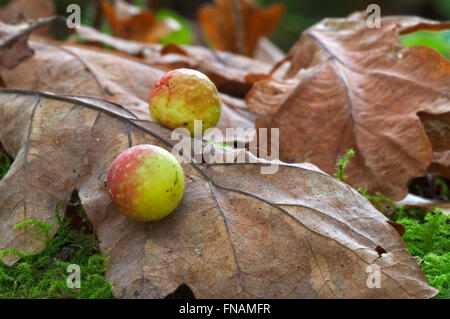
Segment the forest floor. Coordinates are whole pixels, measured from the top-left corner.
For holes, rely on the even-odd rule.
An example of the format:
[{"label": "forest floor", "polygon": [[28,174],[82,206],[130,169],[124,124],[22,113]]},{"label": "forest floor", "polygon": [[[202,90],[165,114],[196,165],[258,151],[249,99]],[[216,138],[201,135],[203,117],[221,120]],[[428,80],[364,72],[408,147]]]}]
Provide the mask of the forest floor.
[{"label": "forest floor", "polygon": [[[76,192],[74,192],[64,215],[60,213],[57,206],[55,210],[55,219],[53,223],[45,223],[29,220],[14,226],[18,228],[29,227],[36,235],[43,232],[46,242],[46,248],[38,254],[32,255],[17,251],[5,250],[3,254],[13,253],[20,256],[21,260],[12,267],[0,263],[0,298],[113,298],[113,286],[105,279],[105,272],[108,262],[108,253],[101,254],[99,250],[97,240],[91,224],[86,215]],[[450,216],[443,215],[438,209],[431,211],[423,209],[405,209],[397,206],[389,218],[407,227],[403,238],[412,256],[416,257],[430,284],[441,292],[434,298],[450,298]],[[77,289],[67,288],[67,267],[71,264],[76,264],[80,266],[81,274],[81,287]],[[7,172],[13,161],[6,154],[0,152],[0,180]],[[379,196],[367,196],[377,206],[390,200]],[[346,166],[341,164],[336,177],[344,178],[343,170]],[[54,226],[58,229],[55,236],[51,237],[50,233]]]}]

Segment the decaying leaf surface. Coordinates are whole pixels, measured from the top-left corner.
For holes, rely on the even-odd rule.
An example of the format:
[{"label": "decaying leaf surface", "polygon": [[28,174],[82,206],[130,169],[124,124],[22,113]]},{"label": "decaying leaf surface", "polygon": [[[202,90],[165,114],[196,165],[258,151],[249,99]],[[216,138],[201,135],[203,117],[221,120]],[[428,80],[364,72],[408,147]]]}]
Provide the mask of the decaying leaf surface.
[{"label": "decaying leaf surface", "polygon": [[450,202],[446,201],[442,201],[429,199],[420,197],[413,194],[409,194],[402,200],[397,202],[397,205],[402,206],[407,209],[413,208],[413,209],[417,208],[419,209],[430,210],[439,209],[442,213],[446,215],[450,215]]},{"label": "decaying leaf surface", "polygon": [[5,24],[0,21],[0,65],[6,68],[13,68],[32,55],[33,51],[28,45],[28,37],[31,32],[58,19],[57,17],[50,17],[48,18],[40,19],[39,21],[25,22],[14,25]]},{"label": "decaying leaf surface", "polygon": [[[432,158],[432,162],[428,169],[429,172],[450,179],[450,111],[446,112],[447,113],[437,115],[424,112],[418,114],[432,146],[433,153]],[[450,83],[448,83],[447,96],[450,89]]]},{"label": "decaying leaf surface", "polygon": [[450,62],[433,49],[422,47],[405,48],[399,43],[398,34],[417,28],[438,29],[450,28],[449,24],[433,22],[411,17],[386,17],[382,19],[382,28],[367,29],[365,17],[354,15],[346,19],[326,19],[304,32],[289,54],[291,66],[283,79],[266,79],[256,84],[247,96],[248,108],[265,116],[258,126],[280,128],[280,159],[290,162],[311,162],[330,174],[334,171],[336,162],[352,147],[357,153],[347,168],[348,180],[354,186],[363,187],[367,186],[370,192],[378,191],[394,199],[402,199],[407,193],[407,185],[411,179],[425,175],[434,157],[442,159],[434,170],[441,172],[449,168],[450,112],[449,94],[450,86]]},{"label": "decaying leaf surface", "polygon": [[[11,25],[5,24],[0,22],[0,36],[2,40],[2,47],[0,50],[0,57],[1,65],[6,68],[12,68],[19,64],[23,60],[27,58],[33,54],[33,51],[29,48],[27,40],[28,35],[22,34],[24,31],[28,30],[28,25]],[[16,39],[13,37],[18,34],[20,34],[20,38]]]},{"label": "decaying leaf surface", "polygon": [[[215,84],[220,91],[235,96],[244,97],[255,81],[260,79],[264,74],[269,74],[272,66],[269,64],[225,51],[213,51],[204,47],[194,46],[180,46],[172,44],[164,46],[153,44],[146,44],[115,38],[101,33],[92,28],[83,26],[76,31],[87,42],[106,44],[121,52],[135,56],[142,57],[145,61],[151,65],[165,70],[169,70],[182,67],[196,69],[206,74]],[[251,78],[249,74],[255,75]]]},{"label": "decaying leaf surface", "polygon": [[[13,0],[4,7],[0,9],[0,20],[5,23],[9,23],[16,24],[23,20],[37,20],[50,17],[55,14],[55,10],[53,1],[49,0]],[[38,29],[33,30],[33,33],[41,36],[45,36],[49,35],[50,31],[50,25],[47,24]]]},{"label": "decaying leaf surface", "polygon": [[[58,94],[92,96],[108,100],[122,105],[139,119],[150,119],[148,108],[148,100],[153,86],[165,71],[152,66],[140,59],[125,55],[118,55],[105,50],[87,46],[71,45],[45,39],[36,39],[29,41],[30,48],[34,51],[34,55],[12,69],[0,69],[0,75],[4,84],[8,87],[51,92]],[[225,131],[227,127],[253,128],[256,116],[249,112],[243,100],[226,95],[221,93],[221,98],[223,106],[222,115],[217,127],[223,131],[224,142],[232,142],[234,138],[226,138]],[[248,142],[251,137],[244,134],[238,134],[237,141]],[[12,48],[10,51],[12,56],[19,56]],[[17,41],[22,41],[20,37],[16,36]]]},{"label": "decaying leaf surface", "polygon": [[7,87],[29,89],[52,92],[59,94],[74,94],[98,97],[125,105],[134,114],[141,118],[149,119],[148,100],[152,88],[162,75],[163,71],[144,64],[136,59],[122,57],[110,54],[104,50],[96,50],[50,41],[36,40],[29,41],[29,45],[35,52],[33,56],[11,70],[1,70],[1,76]]},{"label": "decaying leaf surface", "polygon": [[[269,164],[261,160],[246,164],[197,164],[189,162],[182,164],[186,177],[186,191],[178,209],[166,219],[153,223],[141,223],[130,220],[118,213],[109,199],[104,184],[109,166],[116,156],[129,146],[148,143],[160,146],[170,151],[174,142],[169,139],[171,132],[155,123],[130,118],[129,113],[119,106],[90,98],[67,98],[29,91],[1,90],[0,95],[0,140],[6,151],[16,158],[9,172],[0,182],[0,248],[13,248],[25,250],[40,249],[39,242],[30,246],[27,234],[13,228],[14,224],[25,219],[52,220],[57,200],[67,201],[74,189],[78,189],[81,201],[95,229],[102,251],[110,250],[111,259],[106,277],[113,282],[115,296],[121,298],[163,298],[182,284],[189,285],[197,298],[320,298],[327,297],[390,298],[426,298],[436,294],[436,290],[429,286],[415,259],[410,256],[402,239],[385,217],[371,206],[369,202],[349,186],[336,180],[309,164],[281,164],[275,175],[260,174],[260,168]],[[381,288],[373,289],[367,287],[368,265],[381,267]],[[381,247],[385,253],[378,253],[376,247]],[[228,148],[220,149],[225,152],[234,152]]]},{"label": "decaying leaf surface", "polygon": [[255,47],[260,37],[266,36],[273,32],[278,23],[282,17],[285,9],[283,4],[274,4],[266,8],[261,8],[257,3],[252,0],[215,0],[213,5],[207,4],[203,5],[198,11],[198,19],[206,36],[216,50],[230,51],[248,56],[253,56]]},{"label": "decaying leaf surface", "polygon": [[[6,23],[10,23],[19,19],[23,18],[31,20],[32,19],[36,19],[48,17],[53,15],[55,11],[53,1],[47,0],[13,0],[4,7],[0,9],[0,20]],[[40,33],[45,33],[49,31],[46,30]]]},{"label": "decaying leaf surface", "polygon": [[138,41],[152,43],[158,43],[160,39],[178,30],[179,26],[176,22],[169,20],[161,20],[157,19],[153,11],[147,10],[142,10],[122,0],[115,0],[114,5],[105,0],[100,0],[100,6],[111,27],[113,34],[118,37]]}]

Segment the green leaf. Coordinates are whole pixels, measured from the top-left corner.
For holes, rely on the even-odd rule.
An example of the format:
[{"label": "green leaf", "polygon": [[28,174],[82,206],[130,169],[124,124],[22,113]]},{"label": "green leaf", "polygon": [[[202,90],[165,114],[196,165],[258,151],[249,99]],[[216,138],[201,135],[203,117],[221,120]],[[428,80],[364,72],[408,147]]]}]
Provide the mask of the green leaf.
[{"label": "green leaf", "polygon": [[180,15],[173,11],[166,8],[162,8],[157,11],[156,15],[157,19],[163,20],[166,19],[172,19],[180,25],[180,29],[174,32],[167,36],[163,37],[160,41],[161,44],[171,44],[169,43],[183,45],[191,44],[193,39],[193,32],[191,27],[187,21]]},{"label": "green leaf", "polygon": [[427,31],[419,31],[403,35],[400,36],[400,40],[403,45],[407,47],[418,46],[424,46],[435,49],[448,59],[450,59],[450,30],[445,30],[437,32]]}]

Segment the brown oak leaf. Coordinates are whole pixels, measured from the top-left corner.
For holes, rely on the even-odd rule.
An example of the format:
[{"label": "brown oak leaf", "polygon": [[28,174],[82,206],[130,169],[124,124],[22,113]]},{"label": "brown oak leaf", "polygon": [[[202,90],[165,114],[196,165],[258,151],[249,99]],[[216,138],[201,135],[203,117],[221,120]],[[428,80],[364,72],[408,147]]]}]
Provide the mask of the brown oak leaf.
[{"label": "brown oak leaf", "polygon": [[32,55],[33,51],[28,45],[28,36],[33,31],[49,24],[54,21],[58,20],[58,17],[54,16],[37,20],[37,21],[19,23],[14,25],[6,24],[0,22],[0,65],[6,68],[13,68]]},{"label": "brown oak leaf", "polygon": [[[410,255],[401,237],[384,216],[351,187],[324,173],[311,164],[280,164],[277,174],[261,174],[259,169],[272,163],[253,158],[254,163],[202,164],[189,160],[188,151],[182,155],[189,161],[182,163],[186,178],[185,194],[176,211],[161,221],[152,223],[134,222],[119,213],[109,199],[104,184],[110,164],[118,154],[132,145],[151,144],[170,150],[175,142],[170,140],[171,131],[153,122],[136,120],[121,106],[92,98],[63,97],[31,91],[0,90],[0,143],[15,160],[8,173],[0,182],[0,249],[11,248],[35,252],[44,247],[41,241],[29,242],[30,234],[12,226],[28,218],[48,222],[53,219],[55,206],[60,199],[67,203],[73,190],[77,188],[83,206],[94,227],[102,252],[110,251],[110,262],[105,276],[114,283],[114,295],[119,298],[164,298],[183,284],[191,288],[196,298],[429,298],[438,292],[428,284],[416,260]],[[382,286],[374,290],[368,283],[368,275],[375,270],[379,271]],[[213,145],[215,149],[236,154],[234,150]],[[11,264],[16,260],[9,255],[3,260]],[[253,157],[247,153],[247,160]]]},{"label": "brown oak leaf", "polygon": [[397,202],[396,204],[406,209],[415,209],[430,210],[439,209],[442,213],[446,215],[450,215],[450,201],[444,201],[436,200],[420,197],[416,195],[412,194],[408,194],[403,200]]},{"label": "brown oak leaf", "polygon": [[178,30],[179,26],[178,24],[171,20],[163,19],[157,19],[153,11],[149,10],[142,10],[122,0],[115,0],[113,5],[107,0],[101,0],[100,6],[111,27],[113,34],[118,37],[138,41],[152,43],[158,43],[163,37],[168,35],[173,32]]},{"label": "brown oak leaf", "polygon": [[283,15],[285,10],[283,4],[274,4],[266,8],[262,8],[252,0],[215,0],[213,5],[205,4],[198,11],[198,19],[206,36],[214,48],[218,50],[229,51],[249,56],[253,56],[255,47],[261,37],[266,36],[272,33]]},{"label": "brown oak leaf", "polygon": [[403,47],[399,40],[399,34],[419,29],[437,30],[449,28],[450,24],[430,21],[414,17],[383,17],[380,28],[367,28],[365,15],[355,14],[348,18],[338,19],[326,19],[305,31],[289,54],[290,68],[282,77],[266,79],[255,84],[246,99],[249,109],[262,115],[262,119],[257,121],[257,127],[280,128],[280,159],[290,162],[311,162],[330,174],[334,172],[336,163],[352,147],[357,153],[346,169],[349,183],[356,187],[368,187],[369,192],[379,191],[385,195],[395,199],[401,199],[406,195],[409,182],[416,177],[424,176],[430,170],[448,177],[450,164],[450,104],[449,100],[450,84],[450,62],[436,51],[426,47]]},{"label": "brown oak leaf", "polygon": [[[49,0],[13,0],[4,7],[0,9],[0,20],[6,23],[16,23],[24,19],[33,20],[50,17],[55,13],[55,9],[53,1]],[[47,25],[35,31],[35,34],[44,35],[48,35],[51,26]]]},{"label": "brown oak leaf", "polygon": [[[53,92],[57,94],[93,96],[121,104],[136,117],[142,119],[150,119],[148,104],[150,93],[154,85],[165,71],[149,65],[146,61],[126,55],[114,54],[114,52],[93,47],[58,42],[47,39],[36,39],[28,42],[35,54],[12,69],[0,69],[0,74],[2,81],[6,87]],[[232,142],[235,138],[226,138],[225,131],[227,127],[253,128],[255,117],[247,108],[243,100],[222,94],[222,115],[217,127],[222,130],[224,139],[216,141]],[[238,133],[235,140],[246,143],[253,137],[246,134]],[[15,38],[18,42],[21,38],[18,31]],[[17,51],[11,51],[11,56],[18,56]]]},{"label": "brown oak leaf", "polygon": [[272,67],[270,64],[243,56],[224,51],[215,51],[199,46],[182,46],[171,44],[164,46],[156,44],[146,44],[120,39],[101,33],[90,27],[83,26],[75,31],[88,43],[95,43],[106,44],[123,53],[129,54],[133,56],[141,57],[149,64],[165,70],[169,70],[182,67],[196,69],[206,74],[215,84],[221,92],[240,97],[244,97],[256,81],[266,77]]}]

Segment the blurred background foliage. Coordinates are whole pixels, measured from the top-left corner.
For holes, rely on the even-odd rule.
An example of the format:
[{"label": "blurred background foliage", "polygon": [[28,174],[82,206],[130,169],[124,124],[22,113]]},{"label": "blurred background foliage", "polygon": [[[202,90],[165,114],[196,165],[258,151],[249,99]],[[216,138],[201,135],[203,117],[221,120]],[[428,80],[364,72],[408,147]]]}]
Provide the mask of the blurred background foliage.
[{"label": "blurred background foliage", "polygon": [[[278,46],[284,50],[288,50],[298,38],[299,32],[326,17],[344,17],[356,11],[365,11],[368,5],[372,3],[376,3],[380,6],[382,15],[415,15],[430,19],[443,21],[450,20],[450,0],[386,0],[382,1],[366,0],[325,1],[303,0],[285,0],[280,2],[284,2],[287,8],[286,13],[277,30],[273,35],[272,39]],[[261,4],[266,5],[276,2],[275,0],[258,0]]]},{"label": "blurred background foliage", "polygon": [[[344,17],[356,11],[365,11],[368,5],[375,2],[372,0],[342,0],[338,1],[318,0],[254,0],[263,6],[267,6],[276,3],[284,3],[286,11],[276,30],[271,37],[272,42],[284,51],[288,51],[297,40],[302,31],[326,17]],[[165,37],[159,41],[165,44],[169,43],[186,44],[206,44],[197,21],[197,11],[200,6],[206,3],[212,3],[212,0],[191,0],[187,1],[173,0],[126,0],[130,3],[143,9],[148,8],[154,11],[158,19],[172,18],[180,24],[181,28],[169,36]],[[435,20],[445,21],[450,20],[450,0],[382,0],[376,2],[381,8],[381,15],[415,15]],[[82,24],[96,27],[104,32],[111,32],[104,18],[98,12],[98,0],[49,0],[54,2],[56,12],[61,15],[67,15],[66,10],[68,5],[74,3],[80,5],[82,12]],[[422,32],[417,35],[410,35],[402,40],[405,45],[429,45],[434,47],[446,56],[450,58],[450,30],[439,34],[433,34],[429,32]],[[64,30],[59,29],[55,31],[57,37],[62,38]],[[0,0],[0,7],[5,5],[12,0]]]}]

